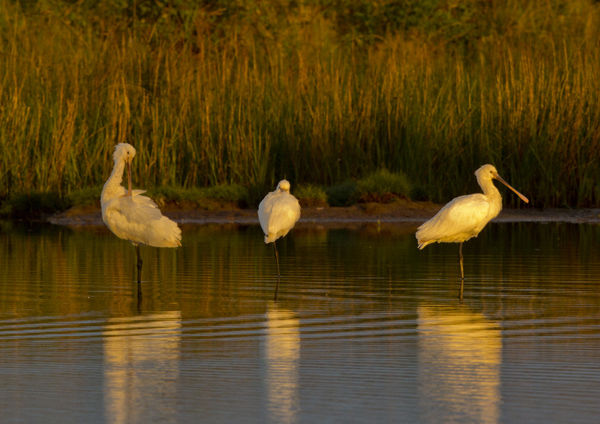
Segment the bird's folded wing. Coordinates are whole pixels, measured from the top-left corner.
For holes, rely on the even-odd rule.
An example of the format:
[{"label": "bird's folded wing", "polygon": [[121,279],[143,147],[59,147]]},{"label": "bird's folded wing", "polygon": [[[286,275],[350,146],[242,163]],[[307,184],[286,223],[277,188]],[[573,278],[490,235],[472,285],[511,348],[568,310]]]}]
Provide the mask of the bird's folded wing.
[{"label": "bird's folded wing", "polygon": [[268,222],[268,234],[277,234],[286,229],[285,233],[294,226],[296,222],[299,218],[299,213],[294,209],[287,207],[285,208],[277,209],[272,212]]},{"label": "bird's folded wing", "polygon": [[274,203],[274,197],[273,193],[269,193],[260,203],[258,213],[259,221],[264,232],[268,235],[268,227],[269,217],[272,211]]},{"label": "bird's folded wing", "polygon": [[485,220],[489,212],[490,207],[489,203],[483,195],[468,195],[459,197],[455,199],[444,207],[439,213],[438,225],[442,225],[447,228],[452,229],[456,234],[473,230],[478,224]]},{"label": "bird's folded wing", "polygon": [[120,212],[129,222],[140,223],[147,223],[154,220],[161,220],[162,214],[155,203],[149,197],[134,194],[133,196],[122,198]]},{"label": "bird's folded wing", "polygon": [[417,238],[424,241],[436,239],[443,240],[459,234],[472,232],[478,225],[485,224],[487,216],[489,212],[490,206],[483,195],[477,194],[457,197],[445,206],[431,219],[420,226],[417,233]]}]

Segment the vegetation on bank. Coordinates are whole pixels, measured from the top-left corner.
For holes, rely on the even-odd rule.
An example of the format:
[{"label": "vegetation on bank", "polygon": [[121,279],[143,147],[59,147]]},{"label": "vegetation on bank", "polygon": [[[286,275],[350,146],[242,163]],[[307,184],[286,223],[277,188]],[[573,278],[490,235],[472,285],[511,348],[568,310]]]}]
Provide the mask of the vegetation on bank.
[{"label": "vegetation on bank", "polygon": [[[404,175],[410,188],[394,195],[442,201],[477,190],[473,173],[483,163],[494,163],[503,177],[532,200],[534,206],[597,206],[600,198],[597,167],[600,151],[600,4],[591,0],[471,1],[427,0],[416,2],[405,0],[177,0],[125,2],[15,1],[0,1],[0,211],[12,210],[14,203],[29,205],[32,199],[50,209],[81,202],[80,194],[99,189],[110,174],[114,144],[129,141],[139,151],[134,163],[136,188],[196,193],[216,187],[242,187],[245,205],[253,206],[285,176],[299,191],[327,187],[316,198],[334,205],[352,198],[359,181],[381,169]],[[369,198],[385,201],[388,196],[373,192]],[[517,199],[507,195],[504,203],[519,206]]]},{"label": "vegetation on bank", "polygon": [[[301,185],[291,191],[303,207],[349,206],[358,203],[376,202],[389,203],[402,199],[409,199],[413,188],[404,174],[390,172],[386,170],[379,170],[358,181],[347,181],[342,184],[325,189],[313,184]],[[187,189],[171,186],[162,186],[150,189],[146,192],[163,210],[174,209],[191,209],[211,211],[252,207],[252,192],[245,187],[237,184],[223,184],[206,188],[193,188]],[[71,191],[67,196],[60,196],[56,193],[36,192],[16,195],[5,200],[0,207],[0,217],[34,219],[71,209],[73,213],[88,212],[100,209],[101,186]]]}]

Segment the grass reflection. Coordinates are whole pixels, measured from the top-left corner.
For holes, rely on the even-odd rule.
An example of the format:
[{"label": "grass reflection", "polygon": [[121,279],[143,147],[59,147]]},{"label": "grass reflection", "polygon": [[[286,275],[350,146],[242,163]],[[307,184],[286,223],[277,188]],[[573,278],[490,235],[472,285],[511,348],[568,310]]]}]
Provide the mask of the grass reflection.
[{"label": "grass reflection", "polygon": [[[426,291],[435,290],[450,297],[456,296],[460,274],[456,245],[434,245],[423,251],[417,251],[414,230],[418,225],[360,224],[352,230],[309,226],[300,227],[280,244],[282,269],[281,296],[301,303],[328,304],[331,297],[348,298],[366,295],[382,298],[406,297],[417,298]],[[4,312],[16,315],[71,315],[105,310],[110,316],[135,316],[139,310],[135,280],[135,252],[130,243],[115,238],[103,227],[87,227],[78,230],[49,226],[27,228],[3,224],[0,228],[0,306]],[[196,226],[183,224],[183,246],[175,251],[142,247],[144,271],[142,310],[165,311],[176,309],[193,316],[234,316],[245,312],[264,313],[264,309],[253,301],[271,299],[276,281],[276,268],[272,249],[264,245],[259,226],[216,225]],[[493,224],[477,238],[465,245],[465,297],[483,300],[492,293],[517,302],[545,302],[537,294],[544,288],[567,294],[565,300],[575,306],[588,296],[599,271],[599,263],[595,261],[600,229],[597,225],[548,224]],[[518,293],[534,297],[512,299]]]}]

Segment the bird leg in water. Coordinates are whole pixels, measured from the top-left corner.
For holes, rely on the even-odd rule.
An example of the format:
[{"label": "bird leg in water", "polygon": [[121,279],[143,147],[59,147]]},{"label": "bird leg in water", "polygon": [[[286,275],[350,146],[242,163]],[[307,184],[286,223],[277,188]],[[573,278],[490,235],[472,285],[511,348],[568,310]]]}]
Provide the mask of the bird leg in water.
[{"label": "bird leg in water", "polygon": [[463,244],[461,241],[459,249],[459,256],[461,272],[461,283],[459,295],[459,299],[462,300],[463,298],[464,278],[463,262],[462,245]]},{"label": "bird leg in water", "polygon": [[278,277],[280,277],[280,271],[278,259],[278,253],[276,245],[276,243],[275,241],[273,242],[275,250],[276,264],[277,262]]},{"label": "bird leg in water", "polygon": [[280,277],[278,277],[278,279],[275,292],[274,299],[275,303],[277,301],[279,288],[280,281]]},{"label": "bird leg in water", "polygon": [[278,252],[277,250],[275,241],[273,242],[275,249],[275,254],[277,265],[278,275],[278,279],[277,283],[274,297],[274,301],[277,301],[278,294],[280,281],[280,271],[278,259]]},{"label": "bird leg in water", "polygon": [[141,282],[139,281],[138,280],[137,295],[137,310],[138,314],[141,314],[141,309],[143,298]]},{"label": "bird leg in water", "polygon": [[141,282],[141,278],[142,262],[141,256],[139,248],[139,245],[136,244],[135,246],[137,257],[138,278],[138,283]]},{"label": "bird leg in water", "polygon": [[461,272],[461,279],[464,280],[464,276],[463,261],[462,247],[463,243],[461,241],[459,249],[459,257]]}]

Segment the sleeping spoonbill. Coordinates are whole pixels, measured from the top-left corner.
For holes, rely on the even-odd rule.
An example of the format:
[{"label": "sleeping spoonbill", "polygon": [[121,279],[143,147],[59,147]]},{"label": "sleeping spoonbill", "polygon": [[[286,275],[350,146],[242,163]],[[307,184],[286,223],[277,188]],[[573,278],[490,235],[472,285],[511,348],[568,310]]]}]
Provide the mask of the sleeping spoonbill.
[{"label": "sleeping spoonbill", "polygon": [[301,209],[298,201],[293,195],[289,193],[290,187],[290,183],[284,179],[279,182],[275,191],[269,192],[259,205],[258,214],[259,220],[265,236],[265,243],[273,242],[275,248],[275,252],[278,274],[278,279],[274,299],[276,302],[279,288],[280,274],[278,258],[278,254],[275,242],[278,238],[285,236],[294,226],[300,217]]},{"label": "sleeping spoonbill", "polygon": [[[127,143],[120,143],[115,146],[114,157],[114,167],[111,175],[104,185],[101,196],[102,218],[107,227],[118,237],[132,242],[135,247],[137,256],[138,282],[141,282],[141,275],[142,261],[139,248],[139,244],[157,247],[176,247],[181,246],[181,231],[177,224],[162,214],[158,207],[150,198],[141,195],[146,190],[132,190],[131,173],[131,163],[136,154],[135,148]],[[127,164],[128,171],[128,190],[121,185],[123,178],[124,169]]]},{"label": "sleeping spoonbill", "polygon": [[459,254],[461,273],[461,287],[459,296],[462,300],[464,280],[462,243],[478,235],[488,222],[499,214],[502,208],[502,199],[500,193],[491,180],[496,179],[504,184],[518,195],[524,202],[529,203],[528,199],[502,179],[494,166],[487,164],[478,169],[475,173],[478,183],[483,190],[483,194],[479,193],[457,197],[444,206],[433,218],[421,225],[416,233],[419,250],[434,242],[460,242]]}]

